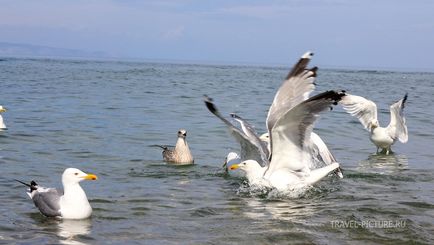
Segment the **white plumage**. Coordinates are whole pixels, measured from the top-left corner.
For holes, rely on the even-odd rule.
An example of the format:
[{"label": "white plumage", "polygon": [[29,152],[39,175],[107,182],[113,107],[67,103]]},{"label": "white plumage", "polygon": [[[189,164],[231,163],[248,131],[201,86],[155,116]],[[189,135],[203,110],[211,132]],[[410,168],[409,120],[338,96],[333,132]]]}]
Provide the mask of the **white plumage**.
[{"label": "white plumage", "polygon": [[334,162],[324,167],[316,169],[310,169],[313,157],[310,148],[312,144],[311,136],[313,124],[319,116],[319,113],[329,108],[338,102],[344,94],[333,91],[327,91],[302,102],[294,107],[286,111],[274,124],[271,130],[271,151],[272,157],[268,168],[262,167],[254,160],[247,160],[237,165],[233,165],[230,169],[240,169],[245,171],[250,184],[275,188],[281,191],[304,187],[315,183],[332,171],[338,168],[339,164]]},{"label": "white plumage", "polygon": [[16,180],[19,182],[29,187],[28,195],[42,214],[48,217],[59,217],[67,219],[84,219],[89,217],[92,213],[92,209],[87,198],[86,194],[79,184],[83,180],[96,180],[98,176],[91,174],[87,174],[76,168],[67,168],[62,175],[63,193],[55,188],[47,188],[39,186],[33,181],[29,184]]},{"label": "white plumage", "polygon": [[390,124],[386,127],[380,127],[377,116],[377,107],[374,102],[360,96],[346,94],[340,102],[345,110],[353,116],[357,117],[366,130],[370,131],[370,139],[377,147],[377,154],[380,148],[388,155],[391,151],[391,146],[398,140],[403,143],[408,142],[408,133],[405,118],[403,112],[407,98],[407,94],[400,100],[390,106]]},{"label": "white plumage", "polygon": [[0,105],[0,131],[8,128],[6,126],[5,124],[2,115],[1,117],[1,113],[5,112],[7,111],[5,107],[4,109],[4,107]]}]

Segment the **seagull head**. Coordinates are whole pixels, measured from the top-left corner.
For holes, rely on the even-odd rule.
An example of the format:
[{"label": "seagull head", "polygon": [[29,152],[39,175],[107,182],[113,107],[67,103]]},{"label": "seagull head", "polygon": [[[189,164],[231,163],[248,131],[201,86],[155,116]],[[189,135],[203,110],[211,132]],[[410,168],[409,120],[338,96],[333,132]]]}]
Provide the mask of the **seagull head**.
[{"label": "seagull head", "polygon": [[64,172],[62,176],[62,179],[63,185],[69,184],[73,184],[78,183],[83,180],[97,180],[97,176],[93,174],[88,174],[78,169],[74,168],[67,168]]},{"label": "seagull head", "polygon": [[187,131],[184,129],[180,129],[178,132],[178,137],[180,138],[184,138],[185,139],[187,135]]},{"label": "seagull head", "polygon": [[4,109],[4,107],[0,105],[0,113],[6,112],[7,111],[5,107]]},{"label": "seagull head", "polygon": [[235,160],[236,161],[237,159],[239,163],[240,157],[236,152],[229,152],[227,156],[225,161],[227,162],[231,162]]},{"label": "seagull head", "polygon": [[238,164],[240,161],[241,160],[239,155],[238,154],[234,152],[229,152],[227,156],[223,165],[225,168],[228,167],[229,167],[235,164]]},{"label": "seagull head", "polygon": [[372,119],[370,123],[369,121],[368,127],[372,129],[374,129],[378,127],[379,127],[379,123],[378,120],[374,119],[373,120]]},{"label": "seagull head", "polygon": [[233,164],[230,168],[230,170],[234,170],[239,169],[247,173],[252,173],[262,169],[262,168],[257,161],[253,160],[247,160],[237,164]]},{"label": "seagull head", "polygon": [[262,141],[268,143],[270,142],[269,133],[265,133],[263,134],[258,138]]}]

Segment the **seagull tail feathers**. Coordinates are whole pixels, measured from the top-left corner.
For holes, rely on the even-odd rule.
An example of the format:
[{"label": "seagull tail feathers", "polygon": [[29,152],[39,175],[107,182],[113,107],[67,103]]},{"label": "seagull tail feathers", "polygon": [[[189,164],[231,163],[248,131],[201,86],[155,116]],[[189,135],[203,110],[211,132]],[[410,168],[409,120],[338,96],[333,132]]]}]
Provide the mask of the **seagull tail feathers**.
[{"label": "seagull tail feathers", "polygon": [[336,169],[339,168],[339,163],[335,162],[334,163],[318,169],[312,170],[309,175],[305,180],[306,183],[311,185],[317,182],[327,175],[327,174]]},{"label": "seagull tail feathers", "polygon": [[158,147],[164,150],[167,150],[169,146],[165,145],[159,145],[155,144],[153,145],[149,145],[149,147]]},{"label": "seagull tail feathers", "polygon": [[34,191],[35,190],[37,190],[37,186],[38,186],[36,182],[35,181],[31,181],[31,182],[32,183],[28,184],[22,181],[15,179],[14,180],[30,188],[29,191],[30,193]]}]

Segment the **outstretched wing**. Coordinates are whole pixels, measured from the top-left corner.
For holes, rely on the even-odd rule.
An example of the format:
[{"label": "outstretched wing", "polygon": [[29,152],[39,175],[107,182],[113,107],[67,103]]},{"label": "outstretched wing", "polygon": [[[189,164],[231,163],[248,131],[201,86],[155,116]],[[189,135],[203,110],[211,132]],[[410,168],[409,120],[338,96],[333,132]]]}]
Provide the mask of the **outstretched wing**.
[{"label": "outstretched wing", "polygon": [[391,138],[395,139],[399,139],[400,142],[405,143],[408,141],[408,133],[407,129],[406,122],[403,112],[407,98],[407,92],[404,97],[402,99],[395,103],[390,106],[390,110],[391,118],[390,122],[386,129]]},{"label": "outstretched wing", "polygon": [[265,163],[261,154],[262,145],[260,143],[258,146],[257,142],[252,141],[245,133],[236,127],[229,121],[222,116],[213,102],[212,98],[205,95],[204,100],[205,104],[209,111],[225,123],[233,137],[238,141],[241,147],[241,159],[247,160],[248,159],[255,160],[263,166],[269,164],[267,158]]},{"label": "outstretched wing", "polygon": [[310,93],[315,89],[314,81],[316,76],[317,67],[309,69],[306,68],[313,55],[314,54],[310,52],[305,53],[293,67],[280,87],[276,93],[272,103],[269,109],[266,121],[268,131],[270,132],[271,130],[282,115],[292,108],[308,98]]},{"label": "outstretched wing", "polygon": [[262,161],[267,165],[268,165],[269,151],[267,147],[268,144],[262,141],[259,137],[256,131],[252,125],[251,125],[245,120],[239,116],[234,113],[230,113],[231,117],[235,119],[236,121],[240,123],[242,131],[246,135],[250,142],[255,145],[258,149],[261,156]]},{"label": "outstretched wing", "polygon": [[348,94],[346,94],[340,102],[344,109],[353,116],[357,117],[361,123],[367,130],[371,130],[371,125],[370,125],[372,121],[377,120],[377,108],[374,102],[359,96]]},{"label": "outstretched wing", "polygon": [[281,169],[286,169],[294,171],[299,171],[307,168],[312,157],[310,151],[305,148],[312,144],[311,135],[314,123],[319,116],[319,113],[329,108],[333,105],[337,104],[345,94],[342,92],[328,91],[310,98],[289,110],[277,121],[271,132],[272,134],[272,142],[271,149],[273,157],[266,174],[270,174],[276,170]]}]

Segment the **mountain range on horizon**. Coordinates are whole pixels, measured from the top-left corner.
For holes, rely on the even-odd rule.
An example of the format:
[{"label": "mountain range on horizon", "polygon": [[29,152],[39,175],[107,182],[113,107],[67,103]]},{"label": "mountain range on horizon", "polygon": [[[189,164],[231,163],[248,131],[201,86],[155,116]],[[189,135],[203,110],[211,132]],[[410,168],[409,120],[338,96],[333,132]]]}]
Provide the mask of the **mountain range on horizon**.
[{"label": "mountain range on horizon", "polygon": [[46,46],[18,43],[0,42],[0,56],[6,57],[10,56],[14,57],[15,56],[40,57],[57,57],[80,58],[110,58],[111,56],[105,52],[97,51],[88,51],[76,49],[59,48]]}]

